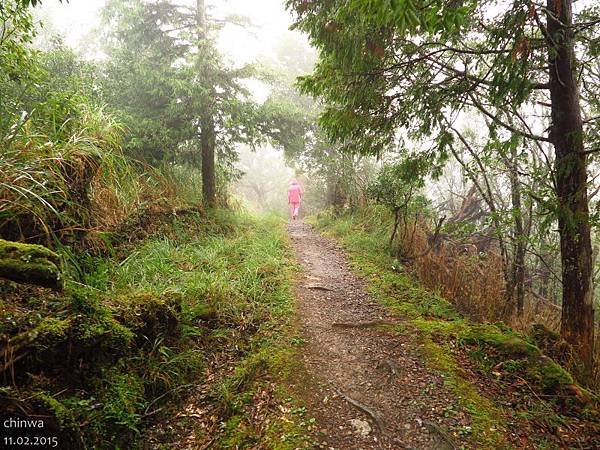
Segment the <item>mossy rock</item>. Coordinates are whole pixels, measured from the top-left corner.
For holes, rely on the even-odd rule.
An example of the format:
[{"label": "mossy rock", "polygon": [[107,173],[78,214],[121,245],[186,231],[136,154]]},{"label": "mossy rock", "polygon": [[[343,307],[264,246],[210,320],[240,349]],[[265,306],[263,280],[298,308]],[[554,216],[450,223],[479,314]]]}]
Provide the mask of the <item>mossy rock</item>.
[{"label": "mossy rock", "polygon": [[530,334],[532,339],[535,343],[539,347],[546,350],[555,347],[560,344],[561,339],[559,334],[549,329],[545,325],[538,323],[532,325]]},{"label": "mossy rock", "polygon": [[489,345],[494,348],[502,355],[512,357],[526,357],[537,356],[541,354],[540,350],[536,346],[529,343],[515,334],[504,331],[493,325],[481,324],[471,325],[469,330],[461,338],[466,342]]},{"label": "mossy rock", "polygon": [[117,314],[116,318],[133,331],[138,336],[144,336],[144,340],[148,339],[152,339],[161,334],[171,335],[175,334],[181,318],[181,299],[177,296],[161,296],[148,292],[138,292],[118,298],[116,306]]},{"label": "mossy rock", "polygon": [[216,325],[219,319],[219,314],[217,309],[213,306],[206,303],[202,303],[200,300],[195,304],[186,308],[185,313],[186,320],[200,326],[207,326]]},{"label": "mossy rock", "polygon": [[127,327],[111,316],[106,317],[90,318],[84,318],[77,323],[77,330],[76,339],[81,351],[86,351],[96,349],[96,352],[101,349],[110,353],[114,356],[122,355],[127,352],[134,337],[134,333]]},{"label": "mossy rock", "polygon": [[13,349],[13,351],[32,344],[46,346],[63,339],[70,325],[69,320],[65,320],[52,317],[41,319],[41,322],[31,329],[15,335],[10,338],[8,342]]},{"label": "mossy rock", "polygon": [[582,406],[594,401],[592,396],[583,389],[575,384],[571,375],[551,358],[543,354],[540,349],[512,332],[500,329],[494,325],[479,324],[470,326],[470,330],[463,335],[463,341],[491,346],[497,351],[500,358],[510,361],[510,365],[532,384],[539,391],[547,395],[558,395],[567,400],[570,405]]},{"label": "mossy rock", "polygon": [[565,390],[570,385],[574,383],[572,376],[559,365],[550,358],[546,356],[540,355],[539,357],[530,359],[527,370],[530,379],[534,380],[544,394],[555,394]]},{"label": "mossy rock", "polygon": [[10,345],[13,349],[31,346],[43,350],[58,345],[66,340],[71,324],[70,319],[60,319],[52,317],[48,317],[43,319],[37,326],[30,330],[15,336],[10,339]]},{"label": "mossy rock", "polygon": [[60,290],[63,288],[63,280],[60,259],[56,253],[41,245],[20,243],[0,239],[0,277],[23,283],[28,283]]}]

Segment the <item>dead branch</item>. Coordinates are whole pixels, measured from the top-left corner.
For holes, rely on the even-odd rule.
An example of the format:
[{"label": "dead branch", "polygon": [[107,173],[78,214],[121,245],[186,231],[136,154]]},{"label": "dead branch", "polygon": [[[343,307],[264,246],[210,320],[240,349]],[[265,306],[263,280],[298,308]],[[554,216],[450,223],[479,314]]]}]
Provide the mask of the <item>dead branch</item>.
[{"label": "dead branch", "polygon": [[483,198],[478,195],[477,187],[474,183],[465,196],[463,196],[459,211],[452,217],[448,219],[448,223],[462,222],[467,220],[474,221],[484,216],[488,213],[482,209]]}]

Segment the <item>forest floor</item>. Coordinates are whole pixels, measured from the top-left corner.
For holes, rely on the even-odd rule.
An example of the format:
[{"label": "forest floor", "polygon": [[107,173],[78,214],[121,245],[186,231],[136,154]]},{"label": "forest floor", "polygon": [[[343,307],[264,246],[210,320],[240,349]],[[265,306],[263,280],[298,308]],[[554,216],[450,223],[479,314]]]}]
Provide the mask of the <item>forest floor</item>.
[{"label": "forest floor", "polygon": [[[226,238],[219,275],[225,284],[249,285],[249,281],[235,274],[252,274],[251,293],[243,302],[248,304],[225,322],[226,304],[217,313],[217,321],[203,332],[208,338],[202,348],[208,360],[204,372],[188,396],[172,406],[143,441],[147,449],[259,449],[286,450],[309,449],[345,450],[360,449],[590,449],[599,447],[600,430],[595,400],[577,398],[588,395],[574,384],[570,376],[524,337],[501,325],[475,323],[458,313],[451,303],[421,286],[404,267],[397,265],[385,250],[385,240],[379,227],[356,222],[357,218],[324,219],[315,218],[314,226],[301,221],[285,224],[270,221],[253,223],[247,232]],[[251,313],[253,326],[240,328],[236,323],[245,323]]]},{"label": "forest floor", "polygon": [[444,375],[430,370],[420,356],[419,343],[409,334],[402,335],[385,329],[399,320],[367,293],[366,282],[350,271],[344,253],[332,240],[320,235],[303,222],[294,222],[288,227],[298,258],[305,269],[296,286],[301,336],[305,339],[303,358],[307,374],[302,387],[311,413],[316,416],[318,427],[316,439],[320,448],[351,449],[386,449],[390,448],[449,449],[466,444],[448,436],[444,429],[458,429],[470,424],[466,414],[447,415],[448,410],[461,410],[458,401],[450,390],[444,386]]}]

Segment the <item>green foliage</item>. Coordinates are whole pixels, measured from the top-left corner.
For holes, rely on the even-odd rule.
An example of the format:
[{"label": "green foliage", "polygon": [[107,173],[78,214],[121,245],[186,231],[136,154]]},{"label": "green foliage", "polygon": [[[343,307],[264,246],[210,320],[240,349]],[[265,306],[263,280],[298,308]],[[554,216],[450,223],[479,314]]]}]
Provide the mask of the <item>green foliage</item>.
[{"label": "green foliage", "polygon": [[52,396],[44,392],[39,392],[35,395],[38,400],[44,403],[57,420],[60,427],[67,430],[73,431],[77,430],[77,426],[75,418],[71,411],[62,403]]},{"label": "green foliage", "polygon": [[9,0],[2,3],[0,7],[0,26],[3,31],[0,37],[0,94],[0,136],[3,141],[12,136],[24,123],[27,116],[22,114],[21,103],[30,93],[32,87],[39,79],[40,69],[35,60],[35,52],[29,47],[35,35],[33,20],[26,7],[13,0]]},{"label": "green foliage", "polygon": [[195,136],[192,121],[194,114],[198,114],[197,105],[192,104],[192,95],[196,93],[188,71],[175,65],[175,61],[186,56],[187,47],[177,43],[177,39],[164,30],[164,26],[177,27],[186,17],[170,6],[168,2],[150,5],[140,1],[124,2],[115,0],[107,3],[103,13],[105,25],[103,36],[109,58],[104,76],[101,80],[103,97],[120,116],[129,130],[124,147],[126,154],[154,163],[172,160],[178,145]]},{"label": "green foliage", "polygon": [[[42,0],[16,0],[16,2],[25,6],[26,6],[30,5],[34,7],[38,5],[42,4]],[[63,1],[66,3],[70,0],[57,0],[62,3]]]},{"label": "green foliage", "polygon": [[385,205],[393,211],[399,209],[408,210],[409,207],[420,209],[427,203],[427,199],[423,195],[419,195],[419,191],[424,187],[425,178],[430,169],[427,159],[416,157],[414,158],[407,158],[395,164],[385,164],[369,186],[368,191],[369,195],[377,201]]},{"label": "green foliage", "polygon": [[[494,177],[495,165],[516,146],[528,149],[518,160],[519,173],[533,178],[526,186],[543,211],[545,226],[554,226],[560,211],[552,185],[545,180],[552,176],[552,160],[541,164],[537,156],[528,156],[550,141],[549,136],[535,135],[531,123],[544,123],[533,111],[533,106],[543,98],[547,99],[548,56],[556,42],[546,37],[543,21],[546,17],[544,6],[518,1],[501,5],[489,12],[490,2],[398,1],[351,1],[309,2],[301,0],[288,0],[286,4],[296,15],[296,27],[309,35],[312,44],[320,50],[320,57],[313,73],[300,79],[301,92],[319,97],[325,103],[319,122],[329,138],[340,143],[352,142],[352,152],[381,155],[407,138],[428,142],[427,155],[434,151],[443,158],[450,152],[464,161],[463,168],[469,178]],[[598,29],[591,31],[589,25],[598,22],[600,11],[596,6],[576,8],[573,19],[578,60],[582,88],[586,91],[581,105],[585,116],[597,116],[598,84],[592,59],[582,55],[597,53]],[[456,128],[467,118],[481,118],[481,129],[475,131],[484,141],[475,143]],[[584,143],[588,149],[598,148],[597,119],[584,126]],[[461,157],[461,147],[470,145],[468,158]],[[401,153],[408,153],[404,145],[399,145]]]},{"label": "green foliage", "polygon": [[[0,195],[6,200],[0,203],[0,236],[12,240],[30,240],[61,248],[66,255],[71,251],[64,245],[81,245],[81,237],[92,227],[109,228],[118,226],[137,210],[149,206],[158,207],[162,204],[197,203],[200,189],[196,174],[181,164],[171,164],[159,170],[130,160],[123,155],[121,144],[130,131],[108,111],[109,107],[98,106],[99,69],[94,64],[80,60],[69,50],[59,46],[45,53],[34,52],[24,47],[30,68],[22,67],[24,74],[35,74],[35,81],[23,77],[12,79],[0,78],[0,89],[12,93],[1,99],[12,102],[0,116],[0,136],[6,144],[0,158]],[[10,96],[21,91],[21,96]],[[16,81],[23,85],[16,88]],[[181,198],[173,199],[179,193]]]},{"label": "green foliage", "polygon": [[[464,105],[462,98],[468,94],[482,97],[494,104],[517,106],[525,100],[531,91],[531,66],[545,56],[543,48],[535,49],[535,58],[516,58],[507,48],[510,44],[529,37],[525,31],[526,9],[524,2],[518,2],[508,8],[481,21],[477,19],[487,4],[468,2],[459,6],[446,2],[421,3],[409,1],[346,2],[310,3],[292,0],[286,3],[297,15],[297,27],[308,33],[313,42],[322,52],[313,75],[301,78],[301,86],[304,91],[324,98],[327,104],[320,122],[330,136],[338,141],[350,139],[365,153],[379,153],[396,140],[396,130],[402,126],[416,135],[428,137],[433,133],[441,138],[445,134],[444,107],[459,111]],[[454,56],[461,55],[470,51],[471,62],[466,76],[459,76],[445,63]],[[438,139],[438,149],[443,151],[448,143],[445,139]],[[485,79],[485,86],[473,84],[480,79]],[[499,52],[486,52],[491,47]],[[412,73],[407,79],[404,73]]]}]

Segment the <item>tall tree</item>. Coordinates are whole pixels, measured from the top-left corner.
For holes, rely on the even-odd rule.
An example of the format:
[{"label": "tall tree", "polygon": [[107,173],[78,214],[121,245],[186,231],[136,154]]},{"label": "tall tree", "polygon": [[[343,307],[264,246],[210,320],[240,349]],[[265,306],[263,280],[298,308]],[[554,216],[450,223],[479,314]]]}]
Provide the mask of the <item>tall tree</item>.
[{"label": "tall tree", "polygon": [[[206,91],[204,104],[200,116],[200,127],[201,145],[202,165],[203,197],[205,204],[212,207],[216,204],[216,186],[215,163],[215,125],[213,116],[212,105],[216,95],[214,86],[210,83],[205,86]],[[197,24],[198,30],[198,50],[203,59],[199,61],[199,68],[204,71],[199,73],[205,81],[211,80],[211,74],[206,72],[210,71],[211,67],[205,63],[205,58],[213,56],[214,49],[208,40],[208,27],[206,13],[206,6],[204,0],[197,0],[196,7]]]},{"label": "tall tree", "polygon": [[235,145],[240,142],[253,145],[260,140],[258,108],[241,81],[254,75],[251,67],[232,69],[224,64],[214,44],[214,38],[210,32],[217,26],[206,16],[206,6],[203,1],[197,1],[193,7],[183,6],[169,0],[159,0],[150,3],[140,0],[110,0],[105,9],[105,40],[110,58],[108,64],[104,93],[109,103],[124,113],[131,132],[126,147],[137,156],[155,163],[167,161],[194,165],[202,170],[204,203],[208,206],[215,206],[219,189],[216,176],[221,172],[227,174],[221,179],[230,181],[234,173],[232,165],[236,156]]},{"label": "tall tree", "polygon": [[574,50],[574,33],[572,9],[572,0],[548,0],[546,14],[546,26],[540,25],[548,49],[549,85],[551,105],[551,125],[549,137],[555,148],[556,191],[559,205],[558,217],[561,251],[563,292],[562,305],[561,335],[568,341],[576,345],[585,361],[591,364],[593,352],[594,319],[592,277],[592,254],[587,189],[587,157],[585,149],[580,95],[576,71],[577,63]]}]

